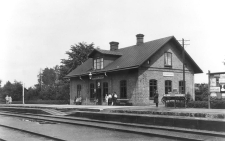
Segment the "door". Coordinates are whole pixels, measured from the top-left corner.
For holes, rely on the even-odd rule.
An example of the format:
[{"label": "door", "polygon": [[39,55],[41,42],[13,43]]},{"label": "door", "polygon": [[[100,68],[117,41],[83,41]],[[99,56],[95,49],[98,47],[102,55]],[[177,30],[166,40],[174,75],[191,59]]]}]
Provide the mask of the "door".
[{"label": "door", "polygon": [[96,99],[98,99],[98,103],[96,104],[101,105],[102,105],[101,91],[101,82],[100,81],[96,81],[96,88],[97,86],[96,91]]}]

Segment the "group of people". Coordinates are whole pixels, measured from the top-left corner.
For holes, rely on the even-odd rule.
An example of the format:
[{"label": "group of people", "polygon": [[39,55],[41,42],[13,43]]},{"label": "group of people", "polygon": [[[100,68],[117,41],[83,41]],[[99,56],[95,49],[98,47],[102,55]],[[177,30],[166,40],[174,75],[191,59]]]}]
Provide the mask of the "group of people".
[{"label": "group of people", "polygon": [[6,102],[6,104],[11,104],[12,102],[12,97],[7,95],[5,98]]},{"label": "group of people", "polygon": [[108,94],[105,95],[105,100],[108,105],[116,105],[117,97],[117,95],[115,91],[114,93],[110,94],[106,95]]}]

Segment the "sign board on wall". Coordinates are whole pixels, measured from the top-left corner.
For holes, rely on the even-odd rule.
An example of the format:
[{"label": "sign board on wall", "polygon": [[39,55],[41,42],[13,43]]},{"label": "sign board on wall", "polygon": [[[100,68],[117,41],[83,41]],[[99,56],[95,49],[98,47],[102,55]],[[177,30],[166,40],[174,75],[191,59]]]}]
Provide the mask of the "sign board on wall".
[{"label": "sign board on wall", "polygon": [[220,74],[214,74],[215,79],[216,78],[220,78]]},{"label": "sign board on wall", "polygon": [[220,84],[225,84],[225,78],[220,78],[219,81]]},{"label": "sign board on wall", "polygon": [[173,77],[174,75],[174,73],[172,72],[163,72],[163,76],[169,77]]},{"label": "sign board on wall", "polygon": [[212,97],[216,97],[218,95],[215,93],[211,93],[210,96]]},{"label": "sign board on wall", "polygon": [[210,81],[210,86],[216,86],[216,78],[211,78]]},{"label": "sign board on wall", "polygon": [[210,87],[210,92],[220,92],[220,87]]},{"label": "sign board on wall", "polygon": [[220,78],[224,78],[225,80],[225,74],[220,74]]},{"label": "sign board on wall", "polygon": [[99,76],[94,76],[93,75],[92,80],[103,79],[104,79],[104,75],[97,75]]}]

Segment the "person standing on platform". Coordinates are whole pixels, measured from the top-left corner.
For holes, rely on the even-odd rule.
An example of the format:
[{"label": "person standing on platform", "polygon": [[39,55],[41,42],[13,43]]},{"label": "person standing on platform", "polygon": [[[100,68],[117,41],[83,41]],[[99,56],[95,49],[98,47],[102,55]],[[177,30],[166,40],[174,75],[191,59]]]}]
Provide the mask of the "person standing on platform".
[{"label": "person standing on platform", "polygon": [[113,105],[116,105],[117,97],[116,91],[115,93],[114,91],[113,98]]},{"label": "person standing on platform", "polygon": [[12,102],[12,97],[10,95],[8,99],[10,105]]},{"label": "person standing on platform", "polygon": [[6,102],[7,105],[9,103],[9,99],[8,94],[5,98]]},{"label": "person standing on platform", "polygon": [[112,96],[109,92],[108,99],[108,105],[111,105],[112,103]]},{"label": "person standing on platform", "polygon": [[156,89],[154,92],[154,102],[156,105],[157,108],[158,106],[158,101],[159,103],[158,99],[158,95],[159,97],[158,92]]},{"label": "person standing on platform", "polygon": [[108,106],[108,97],[106,93],[105,97],[105,101]]}]

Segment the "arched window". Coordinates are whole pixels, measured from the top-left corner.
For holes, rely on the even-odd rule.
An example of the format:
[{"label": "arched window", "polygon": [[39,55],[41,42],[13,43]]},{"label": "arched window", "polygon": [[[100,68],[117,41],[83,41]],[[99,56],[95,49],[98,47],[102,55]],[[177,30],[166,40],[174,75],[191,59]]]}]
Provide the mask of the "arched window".
[{"label": "arched window", "polygon": [[105,82],[103,84],[103,98],[104,100],[106,93],[108,96],[108,84],[109,83]]},{"label": "arched window", "polygon": [[185,85],[184,81],[179,81],[179,92],[180,94],[184,94],[184,89]]},{"label": "arched window", "polygon": [[165,94],[168,94],[168,92],[172,92],[172,81],[170,80],[165,80]]},{"label": "arched window", "polygon": [[157,80],[153,79],[152,79],[150,80],[149,81],[149,99],[153,99],[154,95],[154,90],[157,90]]},{"label": "arched window", "polygon": [[120,83],[120,97],[123,98],[127,98],[127,81],[125,80],[121,80]]},{"label": "arched window", "polygon": [[81,95],[81,85],[79,83],[77,86],[77,97],[80,97]]},{"label": "arched window", "polygon": [[94,83],[91,83],[90,86],[90,98],[94,98]]}]

